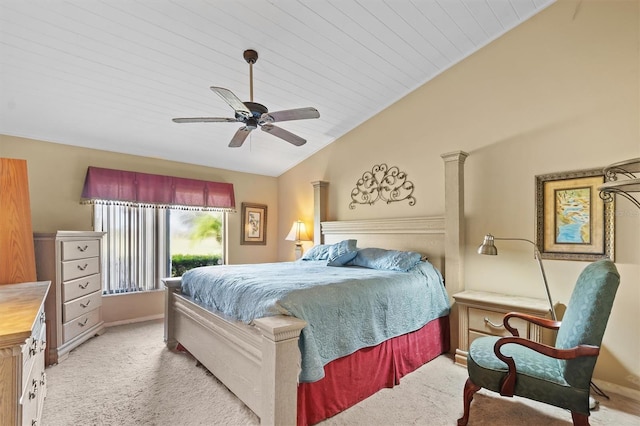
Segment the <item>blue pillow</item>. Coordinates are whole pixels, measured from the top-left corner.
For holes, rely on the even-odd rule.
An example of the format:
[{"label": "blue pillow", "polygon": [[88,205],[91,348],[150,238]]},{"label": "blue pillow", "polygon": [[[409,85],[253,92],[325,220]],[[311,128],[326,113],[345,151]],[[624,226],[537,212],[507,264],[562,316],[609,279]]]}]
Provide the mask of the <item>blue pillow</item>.
[{"label": "blue pillow", "polygon": [[328,259],[327,266],[343,266],[355,258],[358,252],[356,246],[358,240],[352,239],[344,240],[338,243],[331,245],[329,249],[328,255]]},{"label": "blue pillow", "polygon": [[305,252],[301,258],[301,260],[327,260],[328,258],[330,245],[315,245],[310,249],[306,252]]},{"label": "blue pillow", "polygon": [[420,261],[422,257],[420,253],[407,251],[388,250],[379,248],[366,248],[358,250],[356,257],[348,264],[373,269],[392,270],[405,272],[417,265]]}]

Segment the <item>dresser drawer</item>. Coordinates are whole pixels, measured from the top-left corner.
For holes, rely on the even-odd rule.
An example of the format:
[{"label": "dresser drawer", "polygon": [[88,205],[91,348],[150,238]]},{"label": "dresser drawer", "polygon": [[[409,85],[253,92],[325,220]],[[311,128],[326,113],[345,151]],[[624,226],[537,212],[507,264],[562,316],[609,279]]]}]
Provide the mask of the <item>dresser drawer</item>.
[{"label": "dresser drawer", "polygon": [[97,291],[91,294],[63,303],[63,322],[69,322],[69,321],[101,306],[102,298],[101,291]]},{"label": "dresser drawer", "polygon": [[95,325],[100,321],[100,309],[95,309],[68,322],[63,324],[63,340],[65,343],[71,340],[85,331],[89,329]]},{"label": "dresser drawer", "polygon": [[[469,330],[477,331],[488,335],[501,336],[509,336],[512,334],[502,326],[505,313],[488,310],[473,308],[469,308],[468,314],[469,316]],[[518,330],[521,337],[528,337],[527,328],[528,330],[528,323],[523,320],[514,318],[510,320],[510,325]]]},{"label": "dresser drawer", "polygon": [[31,393],[35,390],[31,388],[26,390],[25,389],[25,393],[21,399],[20,407],[22,412],[21,414],[22,420],[22,426],[32,426],[36,424],[38,416],[38,397],[37,393]]},{"label": "dresser drawer", "polygon": [[45,391],[44,387],[45,383],[43,377],[44,355],[40,353],[34,356],[36,362],[31,365],[29,370],[22,370],[26,378],[25,383],[23,387],[20,402],[22,406],[22,425],[32,425],[32,422],[37,420],[39,411],[38,406],[41,399],[41,394]]},{"label": "dresser drawer", "polygon": [[22,359],[23,363],[22,368],[22,390],[26,389],[28,383],[30,372],[35,362],[36,356],[38,352],[38,342],[37,337],[33,335],[27,339],[22,347]]},{"label": "dresser drawer", "polygon": [[470,330],[469,330],[468,334],[468,338],[469,342],[468,341],[469,347],[470,347],[473,341],[477,339],[477,338],[490,336],[490,335],[474,331]]},{"label": "dresser drawer", "polygon": [[22,356],[23,364],[22,369],[23,373],[22,380],[22,387],[23,391],[27,387],[29,378],[29,373],[38,362],[40,356],[44,356],[44,351],[46,347],[46,325],[42,323],[42,326],[38,328],[38,334],[35,333],[30,337],[26,341],[22,348]]},{"label": "dresser drawer", "polygon": [[62,241],[62,251],[61,256],[63,261],[73,260],[92,257],[98,257],[100,252],[99,240],[92,240],[70,241]]},{"label": "dresser drawer", "polygon": [[74,280],[64,282],[62,285],[62,301],[67,302],[82,296],[87,295],[96,291],[101,290],[101,274],[95,274],[93,275]]},{"label": "dresser drawer", "polygon": [[33,326],[32,337],[39,339],[39,345],[44,338],[45,334],[44,335],[43,330],[46,324],[45,319],[45,312],[42,308],[38,314]]},{"label": "dresser drawer", "polygon": [[62,262],[62,281],[66,281],[99,273],[100,271],[99,258],[93,257],[94,258],[89,258],[77,260]]}]

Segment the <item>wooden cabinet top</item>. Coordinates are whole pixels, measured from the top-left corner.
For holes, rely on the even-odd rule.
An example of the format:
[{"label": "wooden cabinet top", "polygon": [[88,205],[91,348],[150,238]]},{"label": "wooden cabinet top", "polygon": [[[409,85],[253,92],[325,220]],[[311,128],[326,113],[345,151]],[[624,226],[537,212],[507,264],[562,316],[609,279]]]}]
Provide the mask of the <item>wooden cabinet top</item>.
[{"label": "wooden cabinet top", "polygon": [[530,312],[543,314],[550,311],[549,303],[542,299],[488,292],[471,290],[467,290],[453,295],[456,302],[468,305],[491,306],[496,308],[500,308],[506,311],[513,310],[528,313]]},{"label": "wooden cabinet top", "polygon": [[0,347],[8,347],[23,343],[30,335],[38,316],[39,311],[49,289],[50,281],[42,281],[17,284],[0,285],[0,324]]},{"label": "wooden cabinet top", "polygon": [[69,239],[74,239],[78,238],[82,239],[91,238],[100,238],[107,233],[106,232],[92,231],[58,231],[54,232],[34,232],[33,235],[35,239],[46,239],[50,238]]}]

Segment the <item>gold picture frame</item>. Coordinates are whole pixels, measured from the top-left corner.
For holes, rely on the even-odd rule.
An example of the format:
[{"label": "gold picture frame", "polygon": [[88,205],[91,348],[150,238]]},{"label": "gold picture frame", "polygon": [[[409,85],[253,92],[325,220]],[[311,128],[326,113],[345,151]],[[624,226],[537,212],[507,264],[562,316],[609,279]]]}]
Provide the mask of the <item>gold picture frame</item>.
[{"label": "gold picture frame", "polygon": [[241,245],[266,245],[267,213],[267,206],[262,204],[247,203],[243,202],[241,206],[242,221],[241,222]]},{"label": "gold picture frame", "polygon": [[603,168],[539,175],[535,177],[536,192],[536,239],[542,259],[593,261],[598,259],[607,258],[614,260],[614,202],[605,203],[599,195],[598,187],[605,182]]}]

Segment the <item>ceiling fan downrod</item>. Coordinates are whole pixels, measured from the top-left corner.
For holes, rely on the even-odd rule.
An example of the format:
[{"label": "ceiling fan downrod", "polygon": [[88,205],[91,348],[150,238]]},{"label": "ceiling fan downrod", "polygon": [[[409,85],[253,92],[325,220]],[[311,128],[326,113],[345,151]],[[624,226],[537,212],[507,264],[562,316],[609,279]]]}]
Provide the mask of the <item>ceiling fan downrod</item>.
[{"label": "ceiling fan downrod", "polygon": [[245,60],[250,66],[249,74],[250,78],[250,102],[253,102],[253,64],[257,61],[258,57],[258,53],[254,50],[249,49],[244,51],[243,56]]}]

